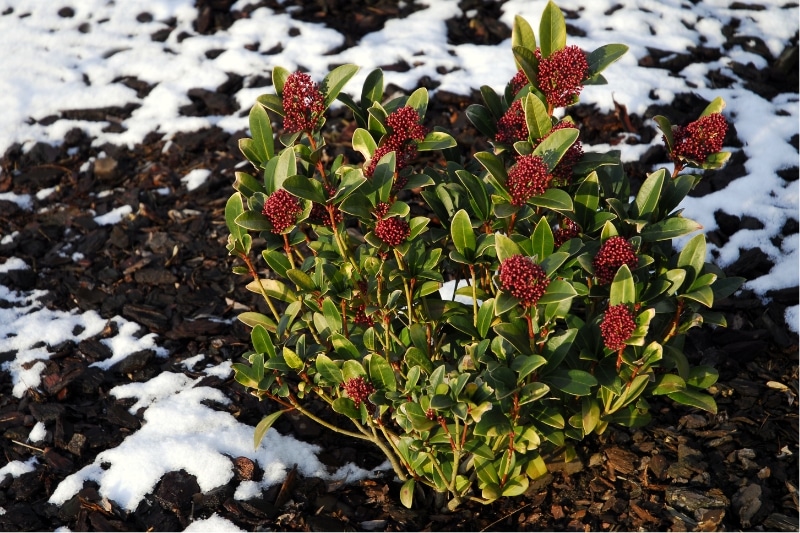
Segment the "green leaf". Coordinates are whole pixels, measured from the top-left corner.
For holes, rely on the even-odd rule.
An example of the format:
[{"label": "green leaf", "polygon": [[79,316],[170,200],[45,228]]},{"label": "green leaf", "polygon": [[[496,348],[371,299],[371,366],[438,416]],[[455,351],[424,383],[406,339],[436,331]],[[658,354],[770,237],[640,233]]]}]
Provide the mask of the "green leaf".
[{"label": "green leaf", "polygon": [[414,478],[410,478],[403,483],[400,492],[400,501],[406,508],[411,509],[412,507],[415,488],[415,483],[416,483]]},{"label": "green leaf", "polygon": [[643,228],[641,234],[643,242],[653,242],[671,239],[685,235],[693,232],[702,229],[701,225],[693,220],[681,217],[672,217],[665,220],[648,225]]},{"label": "green leaf", "polygon": [[717,382],[719,375],[718,371],[713,367],[705,365],[701,365],[691,368],[689,376],[686,382],[690,386],[701,389],[707,389]]},{"label": "green leaf", "polygon": [[273,132],[270,120],[264,107],[260,104],[256,103],[251,109],[249,116],[249,124],[253,142],[252,147],[255,152],[258,156],[258,163],[264,163],[274,156],[274,145]]},{"label": "green leaf", "polygon": [[537,305],[543,305],[558,302],[570,299],[576,296],[577,292],[573,286],[568,281],[556,279],[551,281],[542,297],[538,300]]},{"label": "green leaf", "polygon": [[301,198],[325,205],[327,200],[322,184],[315,179],[300,175],[295,175],[287,178],[283,183],[283,188],[295,196]]},{"label": "green leaf", "polygon": [[460,169],[455,172],[456,176],[467,191],[470,197],[475,213],[481,221],[486,221],[490,215],[491,209],[491,202],[484,183],[477,177],[473,174],[463,169]]},{"label": "green leaf", "polygon": [[600,420],[600,407],[596,399],[585,397],[582,400],[582,412],[581,414],[582,428],[585,434],[591,433],[595,428]]},{"label": "green leaf", "polygon": [[287,270],[286,273],[287,278],[297,285],[301,289],[307,291],[313,291],[317,289],[317,287],[312,278],[306,273],[296,268]]},{"label": "green leaf", "polygon": [[381,389],[392,392],[397,390],[397,381],[393,370],[390,364],[383,357],[376,353],[371,353],[368,360],[368,365],[370,380]]},{"label": "green leaf", "polygon": [[525,97],[524,106],[525,119],[531,139],[544,139],[552,129],[552,121],[545,105],[535,94],[530,93]]},{"label": "green leaf", "polygon": [[337,355],[344,359],[353,360],[361,358],[361,353],[354,343],[344,336],[339,333],[333,333],[330,337],[331,342]]},{"label": "green leaf", "polygon": [[267,354],[268,358],[275,357],[276,353],[272,340],[269,334],[262,324],[257,324],[253,329],[251,333],[251,339],[254,349],[257,353]]},{"label": "green leaf", "polygon": [[352,143],[353,149],[359,152],[366,160],[370,160],[377,149],[377,145],[371,134],[366,129],[358,128],[354,132],[352,138]]},{"label": "green leaf", "polygon": [[291,73],[286,69],[279,66],[274,66],[272,73],[272,81],[277,93],[282,94],[285,83],[287,79]]},{"label": "green leaf", "polygon": [[557,166],[563,156],[579,137],[579,130],[575,128],[565,128],[560,130],[552,131],[534,150],[532,154],[541,157],[550,172]]},{"label": "green leaf", "polygon": [[257,97],[257,103],[261,104],[267,109],[273,112],[282,117],[286,114],[284,113],[282,98],[276,94],[263,94]]},{"label": "green leaf", "polygon": [[684,285],[688,287],[692,285],[702,271],[706,256],[706,240],[704,234],[698,234],[688,241],[678,257],[677,266],[686,270],[687,274]]},{"label": "green leaf", "polygon": [[361,416],[360,410],[356,408],[353,400],[349,398],[339,397],[332,402],[331,406],[335,412],[343,415],[354,420],[359,420]]},{"label": "green leaf", "polygon": [[617,271],[611,285],[610,290],[609,304],[613,306],[623,304],[633,305],[636,301],[636,292],[633,277],[627,264],[623,264]]},{"label": "green leaf", "polygon": [[546,376],[543,380],[554,388],[571,395],[578,396],[586,396],[591,394],[591,389],[598,384],[597,379],[591,374],[585,371],[577,369],[572,369],[568,370],[560,369]]},{"label": "green leaf", "polygon": [[330,298],[325,298],[322,306],[324,315],[329,328],[332,332],[337,333],[342,332],[342,317],[336,305]]},{"label": "green leaf", "polygon": [[[284,181],[289,177],[298,174],[297,169],[296,155],[292,148],[288,148],[282,151],[278,158],[274,173],[271,178],[272,181],[271,186],[267,185],[267,189],[272,192],[276,191],[282,187]],[[265,172],[265,178],[269,178],[268,173]]]},{"label": "green leaf", "polygon": [[225,218],[226,224],[230,233],[236,240],[241,241],[243,237],[247,232],[246,229],[239,225],[236,221],[237,218],[245,212],[241,193],[233,193],[226,203],[225,210]]},{"label": "green leaf", "polygon": [[527,476],[522,475],[512,478],[510,478],[502,488],[502,496],[510,497],[522,495],[528,488],[529,484],[529,480]]},{"label": "green leaf", "polygon": [[683,294],[682,297],[690,299],[699,303],[709,308],[713,307],[714,295],[712,288],[708,286],[704,286],[688,293]]},{"label": "green leaf", "polygon": [[315,364],[317,372],[327,381],[335,385],[339,385],[344,381],[341,369],[325,354],[318,354],[316,358],[316,362]]},{"label": "green leaf", "polygon": [[717,414],[717,406],[713,397],[707,394],[697,391],[689,389],[679,391],[667,394],[668,397],[679,404],[695,407],[704,410],[713,414]]},{"label": "green leaf", "polygon": [[235,176],[234,189],[241,193],[244,197],[248,198],[252,196],[256,193],[266,194],[266,190],[260,181],[255,179],[252,175],[244,172],[236,171]]},{"label": "green leaf", "polygon": [[589,67],[589,73],[590,77],[600,73],[611,64],[617,60],[628,51],[628,46],[621,44],[606,44],[594,50],[587,56],[587,60]]},{"label": "green leaf", "polygon": [[272,250],[262,250],[262,256],[270,269],[282,278],[286,278],[286,271],[293,267],[284,253]]},{"label": "green leaf", "polygon": [[472,261],[474,258],[476,247],[476,240],[469,215],[463,208],[456,213],[451,222],[450,229],[454,246],[459,253],[464,256],[467,260]]},{"label": "green leaf", "polygon": [[250,282],[246,287],[249,291],[260,295],[262,288],[266,292],[268,296],[290,303],[298,300],[297,294],[283,282],[272,279],[261,279]]},{"label": "green leaf", "polygon": [[585,230],[588,230],[593,220],[599,204],[599,197],[600,189],[598,176],[596,171],[592,171],[579,185],[574,197],[574,207],[577,224]]},{"label": "green leaf", "polygon": [[498,156],[489,152],[477,152],[474,156],[499,184],[504,187],[507,180],[508,176],[504,163]]},{"label": "green leaf", "polygon": [[507,416],[497,406],[486,412],[477,423],[474,428],[474,435],[478,436],[493,437],[507,434],[511,429],[511,424]]},{"label": "green leaf", "polygon": [[[536,49],[536,38],[532,28],[525,18],[515,14],[512,30],[511,45],[515,47],[519,46],[532,51]],[[521,66],[517,65],[519,70]]]},{"label": "green leaf", "polygon": [[284,346],[282,350],[282,355],[284,360],[290,369],[297,371],[304,367],[304,363],[302,359],[298,355],[298,354],[289,348]]},{"label": "green leaf", "polygon": [[523,251],[517,243],[508,237],[500,233],[495,233],[495,245],[498,258],[501,262],[515,255],[524,255]]},{"label": "green leaf", "polygon": [[327,74],[320,85],[320,89],[325,98],[324,104],[326,109],[331,105],[346,84],[358,71],[360,67],[350,64],[345,64],[337,67]]},{"label": "green leaf", "polygon": [[533,49],[521,46],[513,46],[512,50],[517,66],[523,70],[529,82],[535,86],[538,82],[538,66],[539,62],[534,53]]},{"label": "green leaf", "polygon": [[401,404],[398,410],[407,416],[413,428],[418,431],[426,431],[439,424],[438,423],[427,418],[426,413],[419,404],[412,402],[407,402],[402,404]]},{"label": "green leaf", "polygon": [[552,254],[554,246],[554,236],[546,217],[542,217],[536,225],[531,238],[533,255],[534,256],[538,257],[539,262]]},{"label": "green leaf", "polygon": [[542,195],[531,198],[528,203],[561,212],[571,212],[573,208],[572,198],[566,191],[555,188],[550,188]]},{"label": "green leaf", "polygon": [[518,374],[517,379],[520,382],[531,373],[547,363],[546,359],[539,355],[518,355],[511,364],[510,368]]},{"label": "green leaf", "polygon": [[236,317],[243,323],[251,327],[254,327],[259,324],[269,331],[276,331],[276,326],[274,321],[265,315],[255,312],[243,312]]},{"label": "green leaf", "polygon": [[420,87],[413,92],[408,98],[405,105],[416,110],[421,120],[424,119],[428,104],[429,98],[427,89],[423,87]]},{"label": "green leaf", "polygon": [[494,304],[495,300],[490,298],[482,302],[478,313],[476,329],[478,330],[479,338],[485,338],[493,320],[494,320]]},{"label": "green leaf", "polygon": [[433,371],[433,364],[427,354],[423,351],[416,347],[410,347],[406,352],[404,357],[406,365],[410,369],[416,366],[420,367],[424,371],[429,374]]},{"label": "green leaf", "polygon": [[235,224],[247,230],[262,231],[268,231],[272,229],[272,225],[266,217],[260,213],[252,211],[244,211],[234,219]]},{"label": "green leaf", "polygon": [[468,119],[478,130],[483,136],[493,139],[497,133],[496,124],[496,120],[497,120],[487,108],[478,104],[473,104],[468,106],[465,112]]},{"label": "green leaf", "polygon": [[453,147],[457,145],[456,140],[450,134],[443,131],[433,131],[428,133],[423,140],[417,144],[417,150],[421,152],[425,151],[442,150]]},{"label": "green leaf", "polygon": [[721,113],[726,105],[725,101],[720,97],[716,97],[704,110],[701,114],[699,118],[700,118],[716,113]]},{"label": "green leaf", "polygon": [[723,299],[735,293],[743,284],[746,280],[741,277],[720,277],[711,285],[712,291],[713,289],[714,298],[719,299]]},{"label": "green leaf", "polygon": [[658,378],[655,386],[650,393],[654,395],[661,395],[668,394],[686,389],[686,383],[680,376],[673,374],[664,374]]},{"label": "green leaf", "polygon": [[376,68],[368,74],[363,84],[361,96],[362,102],[362,106],[366,106],[374,102],[380,102],[383,97],[383,89],[384,79],[383,72],[380,68]]},{"label": "green leaf", "polygon": [[666,139],[666,143],[668,152],[672,152],[674,144],[674,138],[672,129],[672,125],[668,118],[661,115],[657,115],[652,118],[657,123],[658,127]]},{"label": "green leaf", "polygon": [[567,36],[565,19],[560,9],[552,1],[549,1],[542,14],[539,31],[541,52],[543,59],[548,57],[554,52],[560,50],[566,47],[566,40]]},{"label": "green leaf", "polygon": [[642,184],[634,202],[635,209],[634,218],[649,220],[652,218],[661,197],[663,187],[666,176],[666,170],[662,168],[655,172],[648,175],[647,179]]},{"label": "green leaf", "polygon": [[264,417],[256,426],[254,434],[254,449],[257,449],[267,432],[284,412],[285,411],[281,410],[270,414]]},{"label": "green leaf", "polygon": [[507,323],[501,323],[494,326],[494,331],[513,346],[521,354],[528,354],[531,350],[529,340],[527,336],[527,332],[520,331],[514,324],[506,322]]}]

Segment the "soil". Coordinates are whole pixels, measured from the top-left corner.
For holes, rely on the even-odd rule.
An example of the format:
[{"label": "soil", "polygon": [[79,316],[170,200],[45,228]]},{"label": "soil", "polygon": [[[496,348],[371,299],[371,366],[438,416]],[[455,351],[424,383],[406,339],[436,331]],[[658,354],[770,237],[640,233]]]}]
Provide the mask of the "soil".
[{"label": "soil", "polygon": [[[60,146],[38,144],[28,151],[14,145],[3,155],[0,190],[33,195],[32,212],[0,199],[0,226],[4,235],[19,231],[17,238],[0,245],[1,257],[20,257],[34,268],[0,274],[0,283],[14,290],[45,289],[48,308],[95,310],[104,318],[120,315],[155,333],[172,357],[163,360],[147,350],[134,354],[105,373],[89,365],[110,355],[100,340],[114,335],[113,327],[91,339],[53,346],[41,387],[15,399],[8,380],[0,380],[0,447],[7,462],[41,456],[35,472],[0,480],[0,531],[52,530],[64,526],[73,531],[183,530],[192,520],[219,514],[246,530],[358,531],[452,530],[650,530],[798,530],[798,337],[784,323],[784,308],[799,303],[797,286],[769,294],[769,304],[746,290],[718,304],[730,327],[692,331],[687,350],[693,362],[715,365],[721,376],[713,391],[720,409],[716,417],[655,399],[652,424],[642,429],[613,428],[576,446],[577,456],[553,460],[549,473],[522,496],[487,505],[467,504],[450,513],[421,498],[410,511],[399,504],[399,484],[389,475],[351,484],[336,484],[290,472],[286,482],[254,500],[235,501],[232,491],[241,479],[260,479],[261,472],[247,458],[231,458],[235,480],[209,493],[202,493],[194,477],[183,471],[169,473],[133,513],[100,496],[96,485],[88,482],[78,495],[60,508],[46,502],[58,483],[141,426],[143,417],[128,414],[129,403],[108,394],[115,385],[148,379],[165,370],[186,371],[179,362],[201,353],[218,362],[236,360],[246,349],[250,337],[245,325],[220,323],[257,304],[240,279],[232,275],[223,211],[240,157],[237,142],[246,132],[232,134],[213,128],[164,139],[155,132],[136,147],[97,146],[78,128],[67,133]],[[623,107],[606,114],[584,104],[571,110],[585,143],[649,142],[656,133],[647,119],[663,111],[653,107],[643,116],[629,115]],[[326,18],[327,12],[357,11],[349,0],[331,0],[303,4],[292,16],[331,24],[354,42],[390,17],[400,17],[420,6],[378,0],[361,16]],[[378,450],[289,417],[276,426],[279,431],[322,445],[324,461],[332,467],[352,462],[371,469],[384,461]],[[463,112],[477,97],[437,92],[428,109],[429,124],[449,127],[466,153],[485,149]],[[502,2],[464,2],[467,15],[447,22],[451,42],[500,42],[510,31],[490,18]],[[209,377],[202,384],[221,389],[233,402],[225,409],[252,426],[275,407],[250,396],[234,380]],[[750,91],[797,92],[797,65],[785,70],[769,55],[770,68],[746,71]],[[245,113],[231,97],[243,81],[234,79],[214,93],[195,90],[185,113]],[[231,11],[232,1],[198,0],[197,32],[212,33],[248,13]],[[329,120],[328,154],[357,158],[347,147],[353,119],[342,110]],[[768,273],[772,265],[765,253],[756,248],[741,251],[741,258],[726,269],[727,274],[752,278]],[[702,196],[744,175],[744,153],[738,150],[727,167],[709,176],[693,194]],[[699,47],[679,56],[653,51],[643,65],[680,70],[688,62],[713,60],[713,54]],[[761,222],[717,212],[718,228],[708,238],[722,244],[735,232]],[[697,115],[706,104],[691,94],[681,94],[669,111],[675,123]],[[64,111],[64,117],[98,121],[126,115],[130,109]],[[649,165],[666,162],[664,150],[650,150],[641,161],[627,165],[630,175],[640,179]],[[20,445],[38,420],[47,424],[48,440],[39,451]],[[114,226],[99,226],[93,218],[126,203],[133,214]],[[202,187],[188,192],[179,179],[195,168],[211,169],[211,176]],[[798,220],[790,220],[776,240],[797,234]],[[741,146],[732,127],[725,146]],[[787,181],[798,180],[797,166],[783,173]],[[39,201],[34,193],[52,187],[53,193]],[[0,353],[0,363],[15,359],[15,352]],[[286,9],[287,3],[261,2],[275,9]],[[750,41],[755,53],[770,54]]]}]

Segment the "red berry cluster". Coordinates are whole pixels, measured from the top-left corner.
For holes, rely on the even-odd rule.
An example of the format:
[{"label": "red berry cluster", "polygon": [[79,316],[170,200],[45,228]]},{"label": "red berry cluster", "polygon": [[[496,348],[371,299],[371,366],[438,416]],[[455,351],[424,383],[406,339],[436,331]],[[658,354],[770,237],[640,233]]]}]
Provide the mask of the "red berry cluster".
[{"label": "red berry cluster", "polygon": [[495,141],[504,143],[511,144],[518,141],[527,140],[529,135],[529,131],[526,123],[524,111],[522,105],[522,99],[516,99],[505,113],[498,121],[497,126],[497,132],[495,136]]},{"label": "red berry cluster", "polygon": [[390,217],[378,221],[374,231],[375,235],[381,240],[390,246],[397,246],[405,241],[410,233],[410,224],[405,220],[398,217]]},{"label": "red berry cluster", "polygon": [[578,236],[580,232],[580,226],[568,218],[564,218],[559,228],[554,233],[554,244],[555,248],[558,248],[569,240]]},{"label": "red berry cluster", "polygon": [[636,328],[636,325],[633,314],[629,307],[624,304],[619,304],[608,308],[603,317],[600,327],[603,340],[606,347],[611,350],[618,351],[624,347],[627,340],[629,339]]},{"label": "red berry cluster", "polygon": [[721,151],[728,126],[724,117],[718,113],[712,113],[684,126],[678,126],[674,132],[674,140],[673,155],[701,163],[705,162],[709,155]]},{"label": "red berry cluster", "polygon": [[268,218],[272,226],[272,232],[278,234],[282,233],[296,223],[297,215],[302,212],[302,206],[298,200],[284,189],[279,189],[269,196],[265,202],[263,207],[262,214]]},{"label": "red berry cluster", "polygon": [[524,205],[531,197],[543,194],[547,189],[550,184],[552,177],[549,172],[547,166],[540,157],[532,155],[524,155],[518,157],[515,165],[510,169],[506,186],[512,199],[511,204],[518,206]]},{"label": "red berry cluster", "polygon": [[[566,151],[559,162],[553,170],[553,186],[568,186],[571,182],[573,169],[576,163],[580,161],[584,153],[581,142],[577,139]],[[545,138],[555,131],[570,128],[579,129],[576,125],[569,121],[561,121],[552,128]]]},{"label": "red berry cluster", "polygon": [[584,53],[578,46],[572,45],[554,52],[547,58],[542,58],[540,49],[536,48],[535,55],[539,59],[538,72],[538,83],[540,88],[545,95],[548,104],[553,107],[563,107],[573,104],[576,100],[583,87],[582,83],[587,77],[589,70],[588,62]]},{"label": "red berry cluster", "polygon": [[[390,130],[382,145],[377,148],[364,172],[365,176],[370,177],[372,176],[378,163],[383,156],[394,151],[396,155],[396,171],[400,171],[411,163],[417,154],[417,142],[422,141],[427,134],[428,129],[419,123],[420,117],[416,110],[408,106],[404,106],[389,114],[386,119],[386,125]],[[396,183],[394,189],[401,189],[402,185]]]},{"label": "red berry cluster", "polygon": [[[331,219],[328,210],[327,205],[314,202],[308,217],[308,221],[314,224],[318,224],[330,227],[332,226]],[[343,214],[336,205],[334,207],[334,221],[337,224],[343,220]],[[328,198],[332,197],[337,193],[336,188],[329,184],[325,189]]]},{"label": "red berry cluster", "polygon": [[615,236],[608,239],[600,248],[592,263],[596,275],[601,285],[610,284],[613,280],[619,268],[625,263],[631,269],[638,267],[638,259],[629,241],[619,236]]},{"label": "red berry cluster", "polygon": [[284,85],[282,99],[284,114],[284,127],[287,133],[306,132],[311,132],[319,126],[324,110],[324,97],[317,85],[306,73],[296,72],[288,76]]},{"label": "red berry cluster", "polygon": [[357,306],[358,307],[353,308],[354,312],[354,316],[353,320],[355,324],[367,327],[371,327],[375,324],[372,318],[365,313],[366,306],[363,302]]},{"label": "red berry cluster", "polygon": [[502,290],[506,291],[519,300],[526,306],[535,305],[544,293],[550,281],[542,267],[534,262],[531,258],[520,255],[514,255],[501,262],[498,275]]},{"label": "red berry cluster", "polygon": [[529,81],[524,71],[521,68],[510,81],[512,87],[512,91],[514,95],[515,95],[527,85]]},{"label": "red berry cluster", "polygon": [[352,399],[356,408],[359,408],[361,403],[367,400],[369,395],[373,393],[375,390],[374,386],[370,383],[365,381],[364,377],[358,376],[360,377],[351,378],[344,382],[342,386],[350,399]]},{"label": "red berry cluster", "polygon": [[383,219],[386,215],[391,207],[389,203],[384,202],[380,202],[374,209],[373,214],[379,219]]}]

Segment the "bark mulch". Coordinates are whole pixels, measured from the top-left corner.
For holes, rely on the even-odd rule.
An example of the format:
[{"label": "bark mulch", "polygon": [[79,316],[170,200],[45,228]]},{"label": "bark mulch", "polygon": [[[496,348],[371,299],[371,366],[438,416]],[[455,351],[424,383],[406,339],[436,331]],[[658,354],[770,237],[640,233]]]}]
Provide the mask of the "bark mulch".
[{"label": "bark mulch", "polygon": [[[186,372],[180,361],[202,353],[210,363],[234,360],[247,349],[250,334],[242,324],[220,322],[259,304],[230,271],[223,211],[240,157],[236,142],[244,133],[231,134],[213,128],[164,139],[155,133],[133,148],[94,146],[80,129],[69,131],[60,147],[38,144],[26,152],[14,145],[3,155],[0,190],[33,195],[32,211],[0,199],[1,233],[19,235],[0,246],[0,257],[21,257],[33,268],[0,274],[0,283],[14,290],[45,289],[48,308],[95,310],[105,319],[120,315],[155,333],[170,355],[166,360],[145,349],[104,372],[88,365],[109,356],[109,349],[99,341],[115,334],[113,326],[94,338],[47,347],[56,354],[48,361],[41,387],[15,399],[8,379],[0,379],[0,449],[6,462],[40,456],[34,472],[0,480],[0,530],[51,530],[64,526],[74,531],[181,530],[195,519],[217,513],[246,530],[376,531],[427,530],[675,530],[798,530],[798,337],[784,324],[784,308],[798,303],[798,287],[773,292],[767,305],[748,290],[717,304],[728,320],[729,328],[693,330],[686,350],[693,362],[714,365],[721,375],[713,390],[720,408],[716,417],[654,399],[652,424],[637,430],[615,427],[576,446],[577,456],[553,460],[550,473],[521,496],[486,506],[467,504],[450,514],[425,501],[410,511],[399,505],[399,484],[388,475],[351,484],[331,483],[290,473],[286,481],[253,500],[235,501],[232,491],[242,479],[260,479],[262,472],[247,458],[230,458],[236,479],[209,493],[201,493],[195,477],[182,471],[168,473],[133,513],[100,496],[96,485],[88,482],[78,495],[60,508],[46,502],[59,482],[141,427],[142,417],[128,414],[129,402],[108,395],[113,386],[148,379],[165,370]],[[643,117],[628,114],[621,105],[614,113],[601,113],[589,106],[578,106],[571,115],[581,125],[583,143],[649,142],[656,133],[646,119],[663,111],[654,107]],[[297,419],[285,418],[276,429],[323,446],[322,460],[333,467],[352,462],[371,469],[384,461],[378,451]],[[454,131],[464,152],[484,149],[462,113],[477,98],[439,92],[430,104],[428,118]],[[202,384],[219,388],[234,401],[226,408],[243,423],[254,425],[274,406],[258,402],[233,381],[209,377]],[[198,31],[214,32],[242,14],[229,12],[232,2],[199,1]],[[743,251],[726,273],[752,278],[768,273],[773,264],[758,248]],[[350,23],[351,41],[381,25],[386,16],[402,16],[393,2],[375,2],[368,15]],[[452,39],[503,40],[503,28],[475,25],[465,18],[448,23]],[[238,87],[237,79],[214,94],[196,92],[189,114],[234,105],[231,96]],[[330,152],[359,160],[347,146],[353,123],[343,111],[331,121]],[[708,177],[694,194],[706,194],[745,174],[741,151],[726,168]],[[718,228],[708,238],[722,244],[740,229],[760,225],[760,221],[717,212]],[[697,115],[705,104],[687,93],[678,97],[669,112],[676,123]],[[93,218],[121,205],[130,205],[132,214],[113,226],[99,226]],[[666,161],[664,150],[653,149],[627,170],[640,179],[649,165]],[[212,174],[202,187],[188,192],[180,178],[195,168],[210,169]],[[36,422],[45,422],[48,438],[38,451],[22,445]],[[755,92],[776,86],[766,70],[749,74]],[[324,6],[349,2],[318,2],[295,15],[324,18]],[[663,69],[682,58],[653,51],[649,61]],[[776,240],[797,234],[798,220],[790,220]],[[70,115],[93,121],[98,110],[73,110]],[[797,167],[785,171],[787,181],[797,180]],[[49,187],[54,191],[41,201],[34,194]],[[15,359],[15,352],[0,353],[0,363]],[[734,127],[725,146],[738,146]],[[126,110],[105,110],[101,116],[125,114]],[[422,212],[423,205],[412,195],[408,199]],[[796,64],[793,76],[781,82],[796,85]]]}]

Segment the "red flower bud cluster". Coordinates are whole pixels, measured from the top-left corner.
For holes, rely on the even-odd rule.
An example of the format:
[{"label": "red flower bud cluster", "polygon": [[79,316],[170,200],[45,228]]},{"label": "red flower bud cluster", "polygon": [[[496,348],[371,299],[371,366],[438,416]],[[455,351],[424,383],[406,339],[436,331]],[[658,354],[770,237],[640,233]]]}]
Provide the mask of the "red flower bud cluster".
[{"label": "red flower bud cluster", "polygon": [[296,72],[288,76],[284,85],[282,99],[284,114],[284,129],[289,133],[304,132],[311,132],[319,126],[324,110],[324,97],[317,85],[306,73]]},{"label": "red flower bud cluster", "polygon": [[[377,148],[370,161],[363,171],[366,177],[372,176],[378,163],[383,156],[394,151],[396,155],[396,165],[395,170],[398,172],[409,165],[417,155],[417,143],[424,139],[428,131],[426,127],[419,123],[420,117],[416,110],[408,106],[404,106],[389,114],[386,119],[386,125],[390,130],[382,145]],[[401,189],[402,185],[396,183],[394,189]]]},{"label": "red flower bud cluster", "polygon": [[610,306],[605,313],[600,325],[601,333],[605,345],[609,350],[618,351],[624,347],[627,340],[629,339],[636,328],[636,325],[633,314],[629,307],[623,303],[619,305]]},{"label": "red flower bud cluster", "polygon": [[360,377],[351,378],[344,382],[342,386],[350,399],[352,399],[356,408],[359,408],[361,403],[366,401],[369,395],[373,393],[375,390],[374,386],[370,383],[365,381],[363,377],[359,376]]},{"label": "red flower bud cluster", "polygon": [[[553,186],[568,186],[571,182],[573,170],[576,163],[580,161],[584,153],[581,142],[577,139],[567,150],[553,170]],[[575,124],[569,121],[561,121],[552,128],[545,138],[550,135],[555,131],[570,128],[578,129]]]},{"label": "red flower bud cluster", "polygon": [[391,207],[389,203],[384,202],[380,202],[374,209],[373,213],[379,220],[384,218],[388,212]]},{"label": "red flower bud cluster", "polygon": [[518,299],[526,306],[535,305],[544,293],[550,281],[542,267],[534,262],[531,258],[520,255],[514,255],[501,262],[498,273],[501,289]]},{"label": "red flower bud cluster", "polygon": [[580,226],[568,218],[564,218],[562,223],[558,229],[554,233],[554,245],[556,249],[572,238],[578,237],[580,230]]},{"label": "red flower bud cluster", "polygon": [[547,166],[540,157],[532,155],[525,155],[517,157],[516,164],[510,169],[506,186],[512,199],[511,204],[518,206],[524,205],[531,197],[543,194],[547,189],[550,184],[552,177],[549,172]]},{"label": "red flower bud cluster", "polygon": [[361,303],[356,307],[354,309],[354,317],[353,319],[355,324],[367,327],[372,327],[374,323],[373,319],[365,313],[366,308],[365,304]]},{"label": "red flower bud cluster", "polygon": [[390,217],[378,221],[375,228],[374,233],[378,238],[390,246],[397,246],[406,240],[410,233],[410,224],[405,220],[398,217]]},{"label": "red flower bud cluster", "polygon": [[272,232],[276,234],[282,233],[296,223],[297,215],[302,212],[302,207],[299,201],[284,189],[279,189],[269,196],[265,202],[263,207],[262,214],[268,218],[273,227]]},{"label": "red flower bud cluster", "polygon": [[684,126],[678,126],[673,133],[674,139],[673,155],[700,163],[704,163],[710,154],[721,151],[728,126],[724,117],[718,113],[712,113]]},{"label": "red flower bud cluster", "polygon": [[608,239],[600,248],[592,263],[597,278],[602,285],[609,284],[612,282],[619,268],[625,263],[631,269],[638,267],[638,259],[631,244],[624,238],[619,236],[615,236]]},{"label": "red flower bud cluster", "polygon": [[512,87],[512,91],[514,95],[515,95],[527,85],[530,82],[524,72],[521,68],[510,81]]},{"label": "red flower bud cluster", "polygon": [[[328,227],[332,227],[331,218],[328,210],[327,205],[314,202],[308,218],[311,223],[323,225]],[[334,221],[337,224],[343,220],[343,213],[339,210],[338,206],[333,206],[334,216]],[[327,185],[325,189],[328,198],[334,197],[337,191],[332,185]]]},{"label": "red flower bud cluster", "polygon": [[547,58],[542,58],[540,49],[536,48],[535,55],[539,59],[538,72],[538,83],[541,90],[545,95],[548,104],[553,107],[563,107],[573,104],[576,100],[583,87],[582,83],[588,76],[589,68],[585,53],[578,46],[572,45],[554,52]]},{"label": "red flower bud cluster", "polygon": [[528,140],[529,132],[525,119],[524,111],[522,105],[522,99],[516,99],[505,113],[498,121],[497,126],[497,132],[495,136],[495,141],[504,143],[511,144],[518,141]]}]

